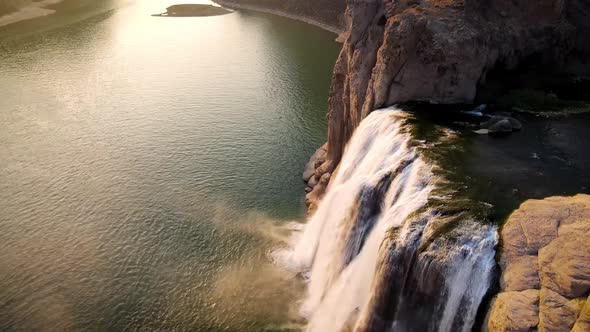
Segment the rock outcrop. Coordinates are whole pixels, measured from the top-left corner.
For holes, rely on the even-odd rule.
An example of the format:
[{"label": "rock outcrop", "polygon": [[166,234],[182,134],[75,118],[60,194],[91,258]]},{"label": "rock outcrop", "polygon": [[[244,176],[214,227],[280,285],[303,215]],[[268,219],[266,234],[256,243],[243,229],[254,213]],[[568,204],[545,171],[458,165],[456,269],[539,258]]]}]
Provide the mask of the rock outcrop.
[{"label": "rock outcrop", "polygon": [[349,0],[346,15],[347,20],[346,39],[334,70],[329,103],[328,159],[339,162],[344,146],[362,119],[375,109],[407,101],[426,101],[436,103],[471,103],[476,95],[478,84],[485,82],[487,74],[495,68],[514,68],[525,62],[537,61],[548,69],[587,61],[590,48],[590,2],[582,0],[543,0],[537,1],[515,0],[511,1],[501,0],[480,1],[476,0]]},{"label": "rock outcrop", "polygon": [[344,15],[346,7],[346,0],[213,0],[221,5],[234,9],[245,9],[261,11],[292,18],[316,25],[339,34],[345,27]]},{"label": "rock outcrop", "polygon": [[489,332],[512,331],[572,331],[577,332],[590,331],[590,195],[580,195],[572,197],[552,197],[541,200],[529,200],[524,203],[509,217],[500,234],[503,244],[500,256],[500,265],[502,272],[500,282],[502,290],[493,303],[488,322]]},{"label": "rock outcrop", "polygon": [[307,184],[305,202],[308,209],[308,214],[312,214],[317,208],[319,202],[325,193],[334,168],[334,163],[328,160],[327,159],[327,145],[325,144],[317,149],[310,159],[305,168],[303,175],[303,179]]}]

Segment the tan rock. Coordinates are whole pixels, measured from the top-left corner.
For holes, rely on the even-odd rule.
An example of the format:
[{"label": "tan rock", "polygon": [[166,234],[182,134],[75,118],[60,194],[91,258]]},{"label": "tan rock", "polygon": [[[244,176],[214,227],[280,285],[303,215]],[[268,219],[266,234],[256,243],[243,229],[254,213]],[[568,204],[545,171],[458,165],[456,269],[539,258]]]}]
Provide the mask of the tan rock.
[{"label": "tan rock", "polygon": [[318,148],[315,152],[311,157],[305,167],[303,175],[303,181],[309,181],[311,177],[315,174],[316,169],[323,163],[325,162],[327,154],[327,145],[325,144]]},{"label": "tan rock", "polygon": [[570,300],[547,288],[542,288],[540,292],[539,311],[539,332],[553,332],[570,331],[574,325],[581,310],[575,303],[570,302]]},{"label": "tan rock", "polygon": [[540,289],[540,284],[537,260],[537,256],[531,256],[527,255],[514,258],[514,260],[510,261],[507,266],[503,269],[503,273],[501,278],[502,288],[506,291],[520,291],[528,289]]},{"label": "tan rock", "polygon": [[326,173],[330,173],[334,170],[335,164],[334,162],[330,160],[327,160],[321,164],[315,171],[315,176],[319,178],[324,174]]},{"label": "tan rock", "polygon": [[571,332],[585,332],[590,331],[590,296],[585,302],[584,306],[581,311],[575,324]]},{"label": "tan rock", "polygon": [[309,215],[313,214],[316,210],[318,206],[321,199],[324,195],[327,189],[331,175],[330,173],[324,173],[320,178],[318,182],[315,186],[312,191],[305,196],[305,201],[307,208],[308,206],[307,213]]},{"label": "tan rock", "polygon": [[571,234],[568,236],[561,236],[552,241],[549,245],[543,248],[539,252],[539,261],[541,285],[559,293],[569,299],[577,298],[586,295],[590,290],[590,234]]},{"label": "tan rock", "polygon": [[489,331],[498,332],[527,332],[532,330],[538,325],[539,319],[538,307],[539,299],[539,290],[526,290],[524,291],[516,291],[506,292],[499,294],[494,303],[488,323],[488,327]]},{"label": "tan rock", "polygon": [[312,176],[308,182],[308,186],[313,189],[319,182],[319,179],[316,175]]},{"label": "tan rock", "polygon": [[517,211],[510,217],[509,222],[517,222],[523,230],[526,243],[526,252],[529,254],[537,254],[538,250],[546,245],[557,236],[560,219],[556,217],[563,209],[560,203],[549,203],[538,200],[529,200],[522,204]]},{"label": "tan rock", "polygon": [[[551,332],[567,331],[582,332],[590,332],[590,309],[586,298],[590,292],[590,195],[579,195],[572,197],[550,197],[543,200],[530,200],[525,202],[506,221],[501,231],[503,246],[500,259],[500,266],[502,270],[501,283],[502,291],[492,305],[489,316],[488,326],[489,332],[504,331],[531,331],[535,330]],[[535,303],[523,294],[539,294],[539,301]],[[536,313],[538,327],[532,326],[531,312]]]}]

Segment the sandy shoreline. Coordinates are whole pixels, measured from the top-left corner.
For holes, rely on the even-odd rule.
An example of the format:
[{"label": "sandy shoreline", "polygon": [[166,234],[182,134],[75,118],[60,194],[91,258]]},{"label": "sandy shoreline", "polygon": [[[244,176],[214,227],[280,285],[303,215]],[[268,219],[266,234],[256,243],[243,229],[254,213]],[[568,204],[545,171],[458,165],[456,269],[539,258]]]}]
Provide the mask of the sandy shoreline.
[{"label": "sandy shoreline", "polygon": [[27,6],[22,8],[17,11],[0,17],[0,27],[8,25],[14,23],[35,18],[50,15],[57,11],[50,9],[44,7],[62,2],[64,0],[42,0],[44,1],[34,2]]},{"label": "sandy shoreline", "polygon": [[212,0],[213,2],[231,9],[238,9],[249,10],[267,13],[288,18],[300,21],[305,23],[310,24],[325,30],[333,33],[339,36],[343,31],[343,30],[334,26],[329,25],[307,17],[290,14],[286,12],[279,10],[264,8],[264,7],[245,5],[241,5],[233,3],[228,2],[224,0]]}]

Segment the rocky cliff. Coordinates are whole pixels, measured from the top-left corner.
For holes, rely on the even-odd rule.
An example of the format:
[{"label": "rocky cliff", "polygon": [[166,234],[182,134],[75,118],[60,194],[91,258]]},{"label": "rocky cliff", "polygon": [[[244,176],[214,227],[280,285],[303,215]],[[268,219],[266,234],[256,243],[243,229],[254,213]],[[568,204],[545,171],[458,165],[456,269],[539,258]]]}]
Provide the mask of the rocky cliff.
[{"label": "rocky cliff", "polygon": [[543,0],[537,1],[515,0],[349,0],[346,15],[346,39],[335,67],[329,103],[328,159],[339,162],[344,146],[362,119],[375,109],[407,101],[426,101],[436,103],[472,103],[480,85],[485,83],[487,74],[496,69],[513,69],[524,63],[536,62],[548,70],[560,70],[571,64],[579,65],[588,59],[590,48],[590,2],[583,0]]},{"label": "rocky cliff", "polygon": [[590,331],[590,195],[578,195],[574,197],[552,197],[541,200],[530,200],[525,202],[509,217],[501,232],[503,246],[500,257],[501,277],[501,292],[496,298],[491,310],[488,326],[489,332],[520,331],[568,331],[577,332]]},{"label": "rocky cliff", "polygon": [[332,31],[339,34],[345,27],[344,16],[346,5],[345,0],[250,0],[213,0],[221,5],[231,8],[238,9],[248,9],[262,11],[293,18],[313,24]]}]

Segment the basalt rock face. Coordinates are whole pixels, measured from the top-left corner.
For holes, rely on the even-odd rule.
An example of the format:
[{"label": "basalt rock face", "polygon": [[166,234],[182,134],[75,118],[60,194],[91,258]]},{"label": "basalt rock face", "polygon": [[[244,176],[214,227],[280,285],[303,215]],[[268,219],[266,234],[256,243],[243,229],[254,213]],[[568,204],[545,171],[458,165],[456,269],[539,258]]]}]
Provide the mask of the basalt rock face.
[{"label": "basalt rock face", "polygon": [[375,109],[407,101],[427,101],[437,103],[471,103],[476,95],[478,84],[484,83],[488,73],[495,68],[514,68],[534,57],[540,64],[560,68],[575,60],[579,63],[587,60],[590,52],[590,2],[583,0],[541,0],[537,1],[517,0],[349,0],[346,15],[347,20],[346,37],[342,50],[335,66],[329,101],[328,159],[339,162],[345,145],[362,119]]},{"label": "basalt rock face", "polygon": [[344,16],[346,5],[345,0],[214,0],[222,5],[239,9],[241,8],[248,9],[261,9],[275,13],[311,21],[319,23],[328,27],[335,31],[339,31],[343,30],[345,26],[344,21]]},{"label": "basalt rock face", "polygon": [[502,272],[500,281],[502,290],[493,303],[488,323],[489,332],[512,331],[590,331],[590,195],[578,195],[574,197],[552,197],[541,200],[530,200],[525,202],[509,217],[501,232],[503,244],[500,261]]}]

